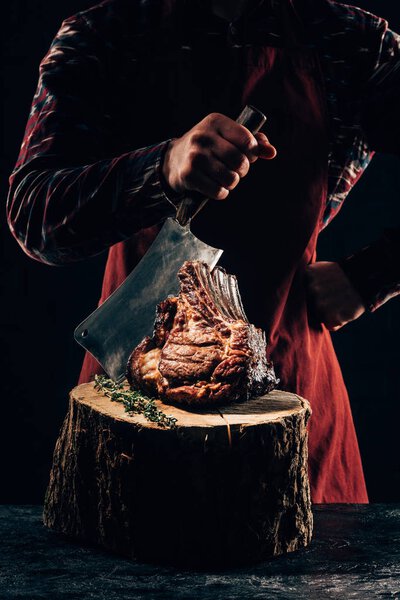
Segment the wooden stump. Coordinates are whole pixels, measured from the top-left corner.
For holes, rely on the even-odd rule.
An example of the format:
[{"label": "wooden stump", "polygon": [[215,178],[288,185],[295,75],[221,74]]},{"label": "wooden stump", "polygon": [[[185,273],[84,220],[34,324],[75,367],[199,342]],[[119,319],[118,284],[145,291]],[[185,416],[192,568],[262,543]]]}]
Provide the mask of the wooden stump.
[{"label": "wooden stump", "polygon": [[311,540],[312,518],[307,470],[307,437],[306,424],[310,414],[309,402],[295,395],[279,391],[242,403],[196,412],[157,403],[165,413],[178,419],[176,429],[161,429],[140,415],[128,416],[121,404],[112,401],[94,389],[93,382],[75,387],[70,394],[70,406],[55,447],[53,465],[45,498],[44,523],[50,528],[81,540],[97,543],[108,549],[135,559],[193,566],[226,566],[254,562],[306,546]]}]

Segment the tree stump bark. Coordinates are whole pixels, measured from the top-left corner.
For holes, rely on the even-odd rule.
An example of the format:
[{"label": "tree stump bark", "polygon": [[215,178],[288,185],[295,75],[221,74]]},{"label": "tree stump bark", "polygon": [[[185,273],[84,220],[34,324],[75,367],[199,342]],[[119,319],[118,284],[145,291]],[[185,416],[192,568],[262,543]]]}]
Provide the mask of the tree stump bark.
[{"label": "tree stump bark", "polygon": [[160,409],[178,419],[176,429],[161,429],[140,415],[129,416],[122,406],[95,390],[93,383],[79,385],[71,391],[69,409],[56,444],[49,485],[45,495],[44,522],[46,526],[80,540],[95,543],[120,554],[140,560],[191,566],[228,566],[255,562],[305,546],[311,541],[312,517],[307,469],[307,422],[311,412],[307,401],[295,395],[278,391],[245,402],[196,412],[158,403]]}]

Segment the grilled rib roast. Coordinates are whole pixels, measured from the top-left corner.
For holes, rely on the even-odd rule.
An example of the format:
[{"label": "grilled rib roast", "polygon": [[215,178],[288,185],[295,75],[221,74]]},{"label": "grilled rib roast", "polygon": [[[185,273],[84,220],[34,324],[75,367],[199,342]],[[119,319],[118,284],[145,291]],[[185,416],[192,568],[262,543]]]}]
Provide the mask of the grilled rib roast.
[{"label": "grilled rib roast", "polygon": [[131,386],[149,395],[157,397],[167,402],[195,405],[218,404],[246,400],[254,396],[269,392],[279,384],[272,365],[267,359],[265,333],[248,322],[243,308],[235,276],[227,274],[222,268],[217,267],[211,272],[206,264],[195,261],[186,261],[179,271],[180,291],[178,297],[169,297],[157,306],[153,336],[145,338],[133,351],[128,360],[126,375]]}]

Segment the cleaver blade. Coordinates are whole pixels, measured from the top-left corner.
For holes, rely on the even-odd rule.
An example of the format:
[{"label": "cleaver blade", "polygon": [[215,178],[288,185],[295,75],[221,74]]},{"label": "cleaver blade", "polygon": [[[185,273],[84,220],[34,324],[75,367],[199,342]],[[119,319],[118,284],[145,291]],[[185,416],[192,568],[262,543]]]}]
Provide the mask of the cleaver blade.
[{"label": "cleaver blade", "polygon": [[179,285],[177,274],[183,263],[188,260],[197,260],[207,263],[211,270],[217,263],[223,251],[209,246],[194,236],[190,230],[190,223],[184,226],[180,225],[176,219],[168,218],[164,223],[157,237],[143,258],[119,287],[93,312],[75,329],[74,336],[75,340],[93,355],[109,376],[118,383],[124,379],[127,362],[130,354],[146,335],[151,335],[154,325],[156,306],[169,295],[178,295]]},{"label": "cleaver blade", "polygon": [[[154,242],[139,263],[121,285],[94,311],[75,328],[74,337],[77,342],[93,355],[110,377],[119,383],[124,379],[128,359],[132,351],[144,338],[152,334],[156,312],[156,306],[169,295],[177,295],[179,291],[179,284],[177,273],[185,261],[197,260],[206,263],[211,271],[217,263],[223,251],[212,247],[199,240],[190,230],[190,221],[205,204],[207,199],[198,200],[189,197],[184,199],[177,211],[177,218],[167,218]],[[248,128],[252,133],[256,133],[266,121],[265,115],[251,105],[246,105],[236,121]]]}]

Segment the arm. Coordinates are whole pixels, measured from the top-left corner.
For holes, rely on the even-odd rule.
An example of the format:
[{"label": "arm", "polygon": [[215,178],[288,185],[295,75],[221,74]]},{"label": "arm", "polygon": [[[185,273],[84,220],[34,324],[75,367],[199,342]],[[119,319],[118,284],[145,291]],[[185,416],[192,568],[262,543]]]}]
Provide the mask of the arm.
[{"label": "arm", "polygon": [[107,89],[114,96],[112,71],[113,67],[104,35],[97,35],[79,15],[65,20],[40,68],[40,78],[17,164],[10,178],[10,190],[7,205],[8,223],[13,234],[26,253],[33,258],[49,264],[62,264],[97,254],[109,246],[127,238],[140,229],[160,222],[176,212],[176,203],[189,191],[196,191],[211,198],[224,199],[258,157],[270,159],[277,153],[263,133],[259,132],[254,137],[245,127],[218,113],[209,115],[180,138],[173,138],[142,148],[114,155],[113,147],[126,147],[131,141],[119,143],[119,135],[124,136],[115,125],[107,101]]},{"label": "arm", "polygon": [[[400,156],[400,40],[400,36],[390,30],[385,33],[379,65],[369,80],[363,92],[359,112],[360,125],[370,147],[374,151],[394,154]],[[388,227],[377,240],[348,257],[344,257],[339,264],[360,294],[367,309],[373,312],[392,297],[400,294],[400,227]]]},{"label": "arm", "polygon": [[[400,293],[400,227],[385,228],[385,230],[379,239],[335,263],[329,262],[318,262],[308,267],[307,272],[308,286],[311,302],[320,321],[333,331],[358,318],[367,310],[373,312],[387,301]],[[399,112],[400,94],[400,36],[390,30],[385,30],[376,68],[364,88],[359,94],[360,100],[357,110],[357,121],[372,151],[380,151],[400,155],[400,116]]]},{"label": "arm", "polygon": [[164,180],[161,169],[164,154],[168,147],[170,140],[109,157],[112,137],[112,119],[107,113],[103,92],[107,82],[107,74],[103,65],[106,61],[101,43],[83,20],[73,17],[64,22],[40,68],[40,77],[17,163],[10,177],[10,189],[7,202],[7,218],[12,233],[25,252],[33,258],[48,264],[61,264],[82,259],[97,254],[113,244],[127,238],[140,229],[157,223],[176,212],[173,201],[177,196]]},{"label": "arm", "polygon": [[[373,151],[400,155],[400,36],[388,30],[385,35],[380,63],[368,82],[364,91],[359,111],[360,124],[370,146]],[[367,309],[372,312],[390,299],[400,294],[400,227],[387,227],[379,239],[350,256],[342,259],[339,264],[360,294]]]}]

